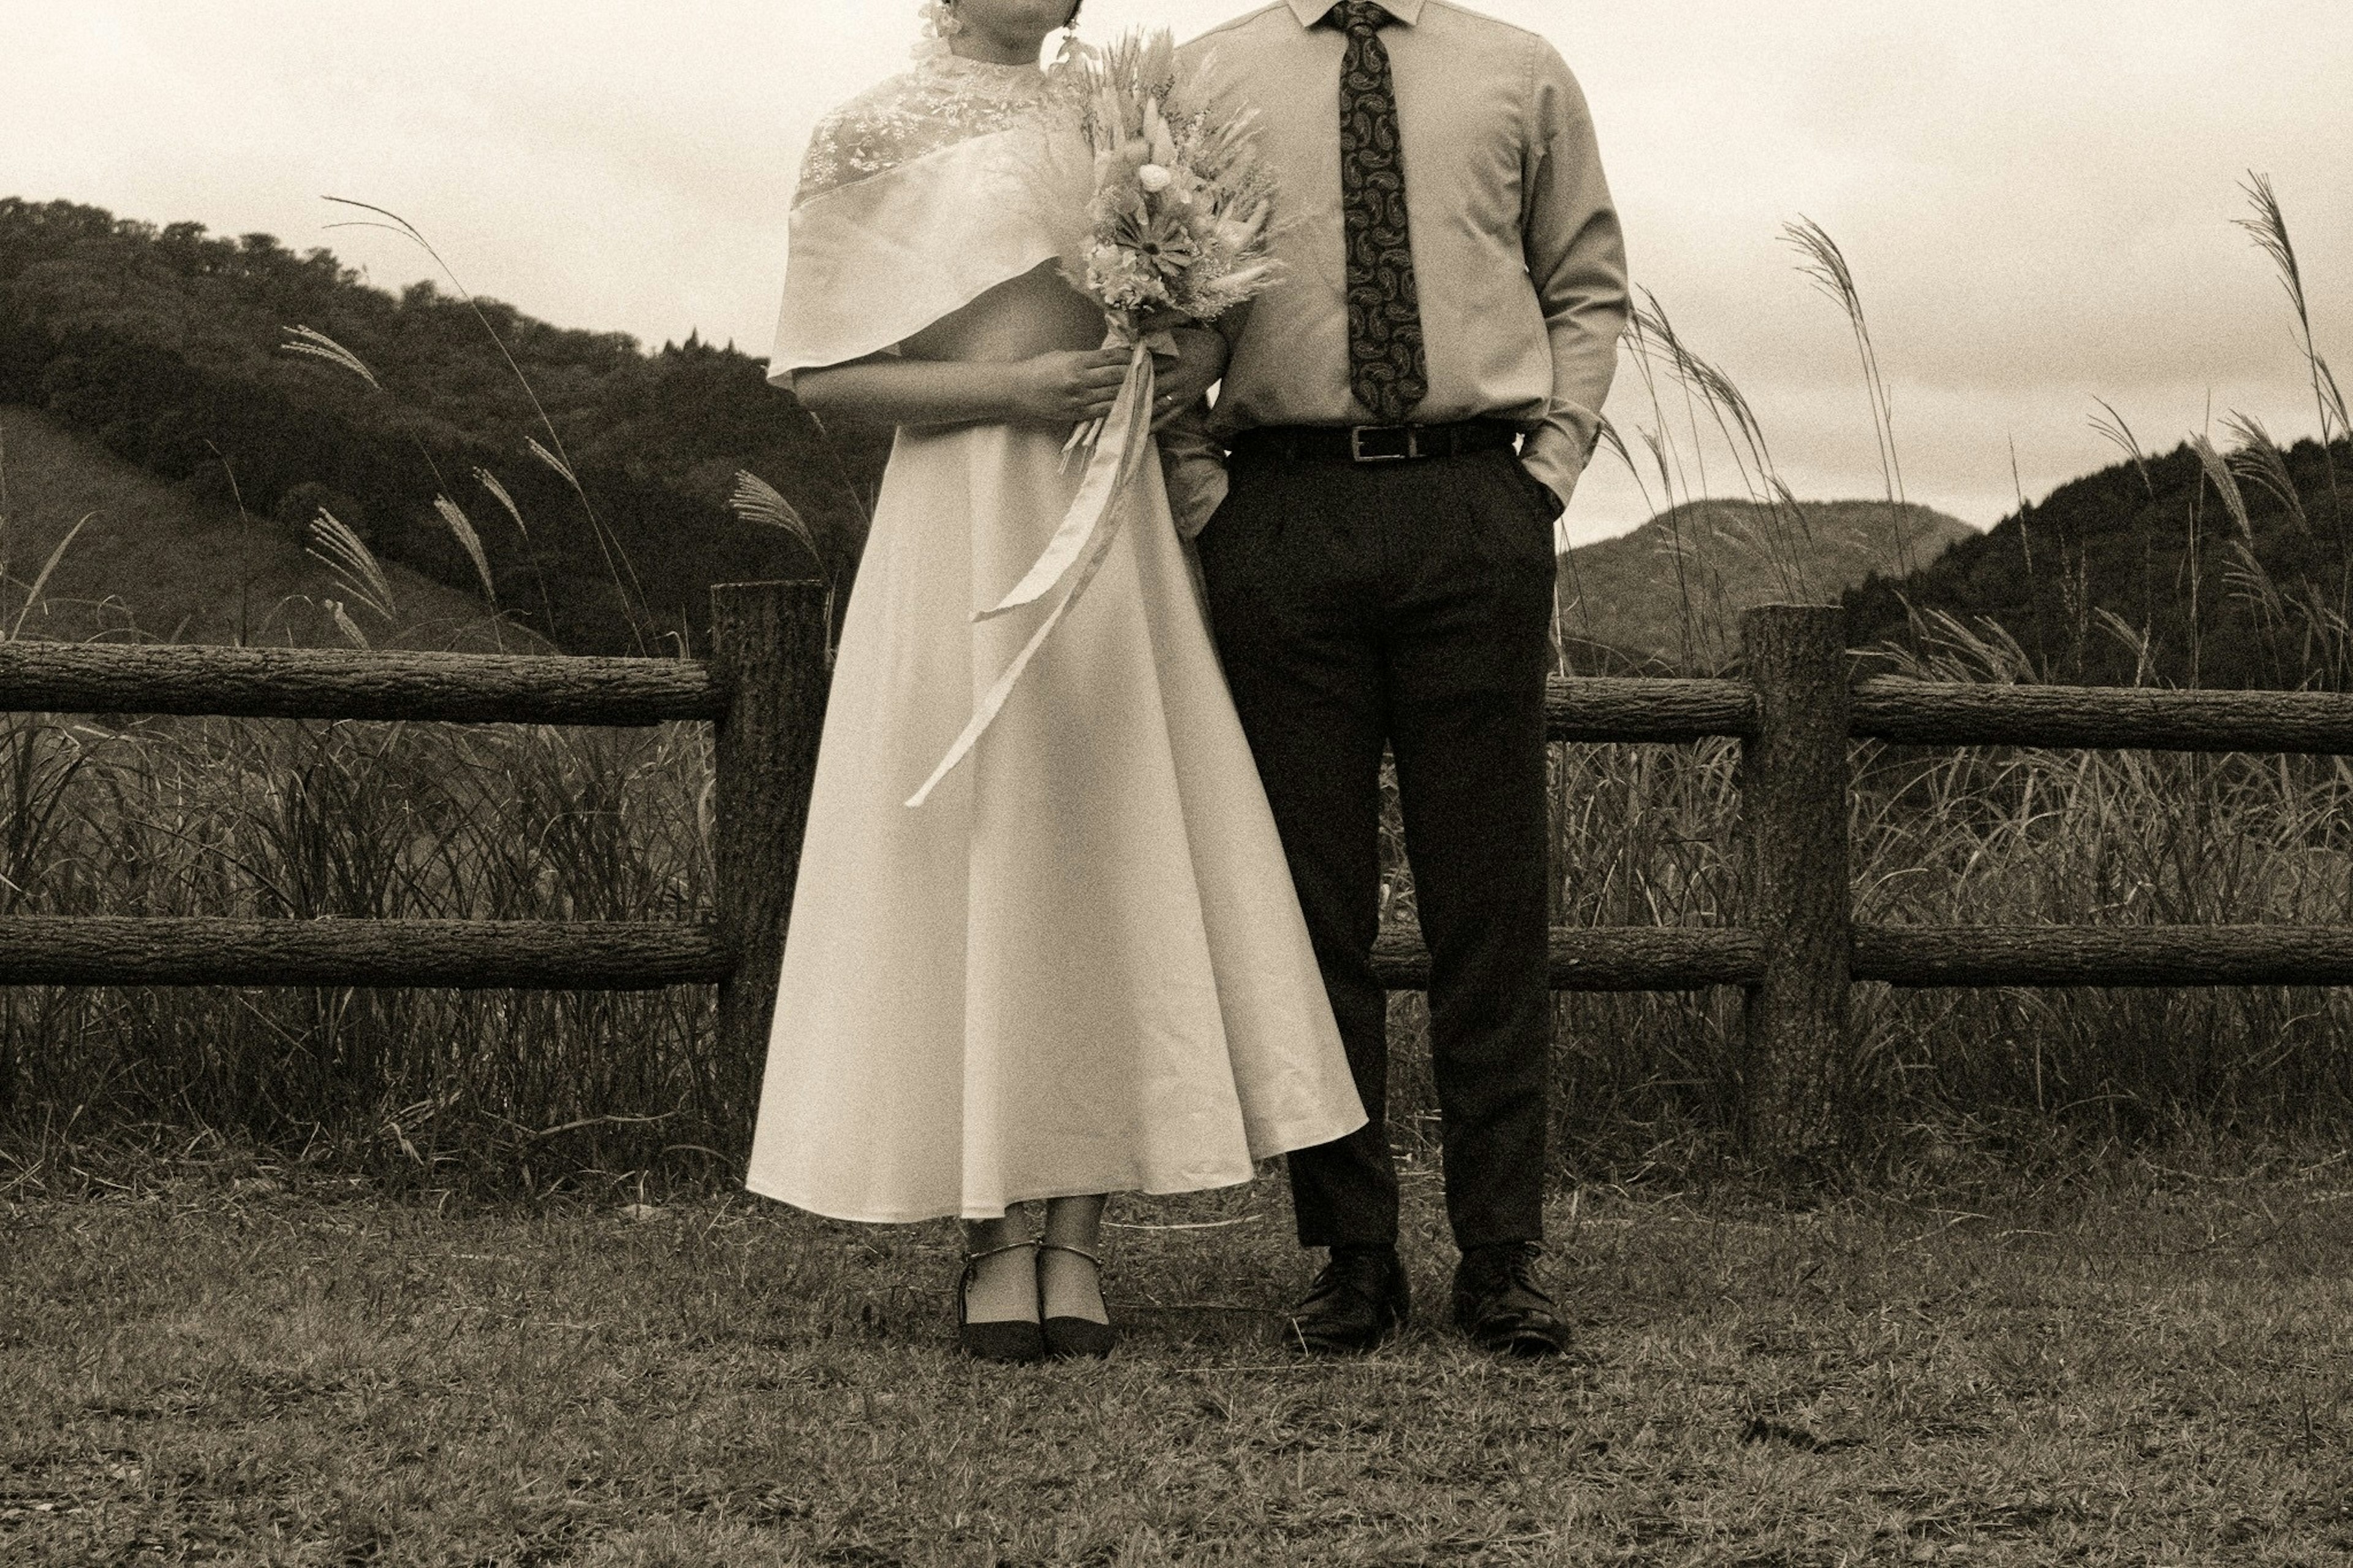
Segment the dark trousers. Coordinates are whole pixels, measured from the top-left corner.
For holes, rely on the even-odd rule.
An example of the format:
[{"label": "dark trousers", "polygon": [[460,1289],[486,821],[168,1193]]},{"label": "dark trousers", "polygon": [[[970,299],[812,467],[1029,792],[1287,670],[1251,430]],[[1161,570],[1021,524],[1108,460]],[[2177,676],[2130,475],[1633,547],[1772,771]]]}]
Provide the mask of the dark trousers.
[{"label": "dark trousers", "polygon": [[1386,997],[1369,962],[1379,922],[1379,771],[1385,742],[1395,760],[1421,930],[1431,954],[1430,1041],[1443,1125],[1446,1194],[1454,1237],[1461,1247],[1541,1239],[1550,998],[1547,985],[1545,692],[1556,564],[1549,495],[1507,448],[1437,459],[1370,465],[1235,457],[1229,497],[1198,539],[1212,626],[1240,719],[1254,752],[1369,1123],[1349,1138],[1290,1156],[1299,1239],[1311,1247],[1395,1241],[1398,1192],[1386,1124]]}]

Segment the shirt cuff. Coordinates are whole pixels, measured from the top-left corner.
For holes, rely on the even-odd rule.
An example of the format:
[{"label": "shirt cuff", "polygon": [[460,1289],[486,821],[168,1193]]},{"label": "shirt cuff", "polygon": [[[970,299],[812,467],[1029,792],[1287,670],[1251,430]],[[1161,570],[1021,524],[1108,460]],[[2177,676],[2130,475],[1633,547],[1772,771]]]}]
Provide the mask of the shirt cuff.
[{"label": "shirt cuff", "polygon": [[1525,441],[1521,459],[1530,473],[1554,491],[1565,508],[1570,500],[1587,461],[1581,445],[1563,426],[1548,423],[1534,431]]},{"label": "shirt cuff", "polygon": [[1165,425],[1158,433],[1159,450],[1172,516],[1181,538],[1191,539],[1204,528],[1225,500],[1228,485],[1222,449],[1206,432],[1206,409],[1198,405]]}]

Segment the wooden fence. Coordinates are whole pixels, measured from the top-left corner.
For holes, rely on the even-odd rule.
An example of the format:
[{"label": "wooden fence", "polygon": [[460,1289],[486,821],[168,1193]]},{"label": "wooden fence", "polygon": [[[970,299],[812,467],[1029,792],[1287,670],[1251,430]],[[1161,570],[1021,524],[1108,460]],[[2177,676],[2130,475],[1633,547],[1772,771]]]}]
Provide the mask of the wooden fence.
[{"label": "wooden fence", "polygon": [[[1745,991],[1744,1132],[1759,1152],[1804,1146],[1827,1126],[1853,981],[1907,986],[2353,984],[2353,929],[2281,927],[1906,927],[1856,924],[1851,916],[1848,742],[1864,737],[1915,745],[2016,744],[2215,752],[2353,753],[2353,695],[2002,686],[1850,679],[1842,614],[1833,606],[1767,606],[1745,617],[1743,679],[1580,679],[1553,682],[1548,732],[1561,742],[1668,742],[1738,738],[1740,926],[1557,928],[1551,933],[1550,983],[1556,990],[1662,991],[1736,985]],[[696,983],[719,985],[721,1058],[755,1073],[770,1014],[826,698],[825,596],[812,583],[730,584],[714,590],[712,658],[696,660],[0,643],[0,711],[128,713],[636,726],[686,720],[715,725],[715,910],[701,923],[36,917],[0,919],[0,984],[196,984],[642,989]],[[1381,940],[1376,966],[1392,989],[1425,985],[1430,960],[1417,940],[1400,933]]]}]

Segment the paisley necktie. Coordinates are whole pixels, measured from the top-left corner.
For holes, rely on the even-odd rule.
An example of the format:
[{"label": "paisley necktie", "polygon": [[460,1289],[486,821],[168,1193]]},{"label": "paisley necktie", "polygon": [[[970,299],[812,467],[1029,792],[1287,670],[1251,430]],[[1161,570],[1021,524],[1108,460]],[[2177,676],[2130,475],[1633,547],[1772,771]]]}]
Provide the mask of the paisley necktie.
[{"label": "paisley necktie", "polygon": [[1399,125],[1390,58],[1377,31],[1391,16],[1377,0],[1342,0],[1326,16],[1347,34],[1339,87],[1341,171],[1345,247],[1350,387],[1356,396],[1381,424],[1402,424],[1428,391],[1427,362],[1411,251]]}]

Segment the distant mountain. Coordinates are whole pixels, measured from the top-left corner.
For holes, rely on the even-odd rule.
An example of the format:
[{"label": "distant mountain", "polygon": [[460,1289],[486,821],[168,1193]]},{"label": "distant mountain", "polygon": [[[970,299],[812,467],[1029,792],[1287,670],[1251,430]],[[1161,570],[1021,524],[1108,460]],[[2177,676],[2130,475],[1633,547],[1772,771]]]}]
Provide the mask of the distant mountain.
[{"label": "distant mountain", "polygon": [[[625,334],[559,330],[495,300],[463,299],[423,282],[394,294],[369,287],[323,248],[295,253],[267,234],[216,237],[194,222],[158,227],[72,204],[0,199],[0,403],[29,405],[207,508],[242,508],[294,541],[322,504],[361,533],[377,554],[461,593],[475,592],[476,566],[437,500],[460,507],[479,537],[501,601],[557,646],[585,653],[702,644],[712,582],[810,575],[818,564],[789,534],[737,520],[725,506],[737,469],[750,469],[788,498],[827,543],[827,567],[846,582],[863,538],[865,508],[887,450],[888,431],[823,430],[789,394],[765,384],[764,361],[692,338],[649,353]],[[288,350],[298,328],[311,329],[355,359]]]},{"label": "distant mountain", "polygon": [[[0,404],[0,636],[17,630],[35,637],[287,646],[352,646],[328,605],[337,601],[371,646],[472,651],[544,651],[545,640],[520,626],[495,627],[480,597],[443,585],[394,562],[384,565],[393,616],[388,621],[354,602],[288,531],[266,518],[240,520],[234,509],[213,505],[154,478],[37,410]],[[28,608],[29,590],[69,532],[72,537]]]},{"label": "distant mountain", "polygon": [[1901,573],[1925,564],[1977,531],[1957,519],[1919,505],[1855,500],[1801,503],[1797,511],[1750,501],[1704,500],[1679,504],[1626,534],[1574,549],[1563,557],[1559,584],[1562,629],[1576,666],[1598,671],[1629,668],[1695,671],[1720,668],[1737,654],[1739,617],[1746,609],[1769,602],[1828,602],[1875,574]]},{"label": "distant mountain", "polygon": [[[2248,428],[2229,454],[2184,445],[2163,456],[2132,458],[2073,481],[1906,574],[1888,574],[1854,585],[1845,595],[1853,646],[1894,645],[1916,654],[2000,628],[1968,658],[1982,668],[1989,653],[2032,678],[2081,684],[2158,683],[2221,688],[2353,687],[2353,441],[2327,449],[2308,438],[2281,450]],[[1927,637],[1915,631],[1915,616],[1927,618]]]}]

